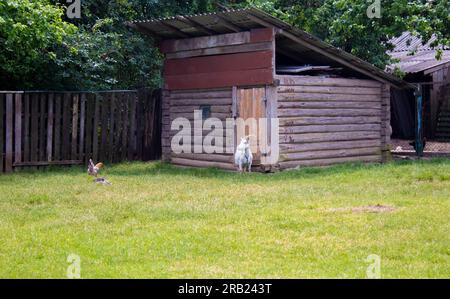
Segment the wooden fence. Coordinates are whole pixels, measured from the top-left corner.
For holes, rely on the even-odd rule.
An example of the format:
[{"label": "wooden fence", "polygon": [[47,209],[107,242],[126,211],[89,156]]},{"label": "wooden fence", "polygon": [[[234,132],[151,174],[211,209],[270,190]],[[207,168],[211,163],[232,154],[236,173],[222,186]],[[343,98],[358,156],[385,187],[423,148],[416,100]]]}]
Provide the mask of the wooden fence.
[{"label": "wooden fence", "polygon": [[32,167],[39,167],[51,165],[63,165],[84,164],[90,157],[95,161],[113,163],[128,160],[148,160],[159,159],[161,154],[161,92],[157,90],[150,90],[144,89],[131,91],[88,92],[0,92],[0,172],[12,172],[15,168]]}]

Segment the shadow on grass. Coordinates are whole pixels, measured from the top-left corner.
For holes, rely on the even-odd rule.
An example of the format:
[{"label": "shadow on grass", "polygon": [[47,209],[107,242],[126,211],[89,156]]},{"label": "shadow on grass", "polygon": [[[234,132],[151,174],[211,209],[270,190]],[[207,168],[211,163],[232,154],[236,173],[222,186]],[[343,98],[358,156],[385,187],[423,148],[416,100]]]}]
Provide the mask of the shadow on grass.
[{"label": "shadow on grass", "polygon": [[[365,164],[359,163],[343,164],[326,167],[308,167],[275,173],[265,174],[261,173],[243,174],[212,168],[183,168],[174,166],[160,161],[142,162],[125,162],[105,167],[103,173],[106,177],[111,176],[142,176],[148,177],[159,175],[183,177],[214,178],[218,178],[226,180],[232,180],[237,182],[286,180],[324,178],[330,176],[346,174],[354,174],[358,172],[377,171],[383,171],[395,165],[395,171],[408,171],[405,168],[415,165],[418,166],[425,165],[450,164],[450,158],[435,158],[435,159],[415,161],[408,160],[402,161],[396,161],[385,164]],[[34,170],[22,170],[13,174],[0,176],[1,181],[6,182],[16,176],[23,176],[27,178],[55,176],[63,175],[68,176],[78,176],[82,173],[86,173],[85,167],[79,166],[66,167],[56,166],[52,166],[44,169]]]}]

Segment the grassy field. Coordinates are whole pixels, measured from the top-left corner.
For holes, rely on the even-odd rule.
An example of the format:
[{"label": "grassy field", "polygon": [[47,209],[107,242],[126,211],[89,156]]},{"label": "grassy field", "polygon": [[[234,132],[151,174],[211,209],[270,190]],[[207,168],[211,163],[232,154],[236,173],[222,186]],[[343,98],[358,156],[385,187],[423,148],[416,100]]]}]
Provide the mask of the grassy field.
[{"label": "grassy field", "polygon": [[[420,277],[450,277],[450,159],[419,162],[400,162],[384,165],[346,165],[320,169],[305,169],[268,175],[258,174],[242,175],[210,169],[205,170],[179,169],[158,163],[141,163],[123,164],[107,168],[104,173],[114,185],[110,186],[94,185],[81,168],[55,169],[44,172],[26,172],[0,177],[0,278],[65,278],[70,253],[81,257],[81,278],[125,277],[130,278],[323,278],[365,278],[369,263],[366,259],[371,253],[381,256],[381,278]],[[393,207],[394,211],[375,213],[351,209],[378,204]]]}]

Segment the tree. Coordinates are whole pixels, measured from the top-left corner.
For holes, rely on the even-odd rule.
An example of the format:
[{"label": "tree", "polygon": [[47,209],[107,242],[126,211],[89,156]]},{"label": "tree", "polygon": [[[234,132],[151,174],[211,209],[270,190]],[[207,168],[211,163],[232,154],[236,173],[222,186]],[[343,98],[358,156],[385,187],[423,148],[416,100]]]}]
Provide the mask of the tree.
[{"label": "tree", "polygon": [[[228,2],[233,6],[244,7],[250,4],[264,9],[271,13],[335,46],[355,55],[383,69],[388,64],[392,62],[390,56],[385,52],[393,47],[389,42],[393,37],[399,36],[406,31],[410,31],[419,36],[426,42],[434,34],[437,38],[433,46],[445,45],[450,46],[450,0],[402,0],[380,1],[381,18],[368,18],[367,10],[374,0],[249,0],[243,2]],[[438,58],[441,51],[438,46]]]},{"label": "tree", "polygon": [[[160,73],[162,61],[161,57],[152,39],[126,27],[123,22],[130,20],[156,18],[170,16],[174,14],[188,14],[211,9],[211,1],[199,0],[193,0],[184,2],[178,1],[123,0],[117,1],[95,0],[82,0],[81,19],[65,19],[76,25],[79,29],[77,34],[66,39],[66,47],[60,47],[60,55],[53,66],[55,82],[52,84],[52,88],[88,89],[121,89],[147,87],[157,87],[161,85]],[[77,51],[68,51],[75,48]]]},{"label": "tree", "polygon": [[48,65],[57,59],[55,48],[62,45],[66,37],[71,36],[76,33],[76,27],[62,20],[63,11],[61,7],[51,5],[46,1],[14,0],[2,0],[0,3],[0,75],[1,89],[18,89],[34,87],[43,84],[46,78],[40,74],[45,73]]},{"label": "tree", "polygon": [[306,31],[331,44],[383,68],[392,62],[386,50],[390,48],[389,40],[406,31],[411,31],[427,41],[434,34],[437,38],[435,45],[450,45],[450,0],[381,0],[381,18],[368,18],[366,9],[376,0],[166,0],[82,0],[81,19],[68,19],[61,4],[65,4],[65,0],[1,0],[0,5],[0,89],[94,89],[135,88],[147,86],[160,86],[161,57],[152,39],[126,27],[123,23],[128,20],[159,18],[182,14],[194,14],[220,10],[222,5],[238,8],[256,6]]}]

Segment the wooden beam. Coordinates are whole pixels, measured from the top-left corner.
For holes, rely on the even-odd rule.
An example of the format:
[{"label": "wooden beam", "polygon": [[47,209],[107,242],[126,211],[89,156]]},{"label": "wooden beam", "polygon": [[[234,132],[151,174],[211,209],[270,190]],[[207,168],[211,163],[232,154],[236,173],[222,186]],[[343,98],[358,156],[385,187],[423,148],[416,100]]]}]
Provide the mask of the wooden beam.
[{"label": "wooden beam", "polygon": [[[367,76],[383,83],[392,84],[392,83],[376,75],[369,71],[362,69],[343,59],[324,50],[324,49],[305,41],[291,33],[281,30],[277,30],[279,34],[280,34],[302,45],[303,46],[315,51],[340,63],[348,67],[366,75]],[[248,13],[247,17],[252,20],[261,25],[270,28],[274,28],[274,26],[270,23]]]},{"label": "wooden beam", "polygon": [[78,165],[83,163],[83,161],[79,160],[64,160],[62,161],[44,161],[30,162],[26,162],[14,163],[13,166],[16,167],[20,166],[21,167],[39,166],[58,165]]},{"label": "wooden beam", "polygon": [[441,69],[450,67],[450,61],[448,62],[446,62],[446,63],[435,66],[424,71],[424,74],[427,75],[431,73],[435,72]]},{"label": "wooden beam", "polygon": [[205,36],[197,37],[186,39],[176,39],[163,41],[161,45],[161,49],[164,53],[168,53],[184,51],[211,48],[224,46],[239,45],[250,43],[251,36],[250,32],[246,32],[223,34],[212,36]]},{"label": "wooden beam", "polygon": [[221,24],[225,27],[235,32],[239,32],[244,31],[244,29],[227,20],[222,17],[217,15],[215,18],[215,20],[216,22]]},{"label": "wooden beam", "polygon": [[143,34],[152,36],[154,39],[155,40],[159,41],[161,39],[156,32],[153,31],[141,25],[135,24],[130,22],[126,22],[125,25]]},{"label": "wooden beam", "polygon": [[[355,87],[380,88],[381,84],[372,80],[360,79],[338,78],[332,78],[313,76],[300,76],[302,75],[294,76],[284,75],[280,75],[275,78],[280,80],[280,84],[286,86],[316,86],[339,87]],[[378,92],[375,94],[379,94],[382,92]]]},{"label": "wooden beam", "polygon": [[193,27],[209,35],[213,35],[217,34],[217,32],[195,21],[188,17],[184,16],[176,16],[175,18],[180,21]]},{"label": "wooden beam", "polygon": [[165,27],[170,30],[174,32],[180,36],[184,37],[182,38],[187,38],[191,37],[191,35],[184,32],[178,28],[164,21],[160,21],[159,23],[164,27]]},{"label": "wooden beam", "polygon": [[211,48],[200,49],[184,51],[174,53],[170,53],[166,54],[166,59],[177,59],[193,57],[204,56],[218,55],[238,53],[263,51],[272,50],[272,42],[263,42],[261,43],[243,44],[228,46],[223,46]]}]

